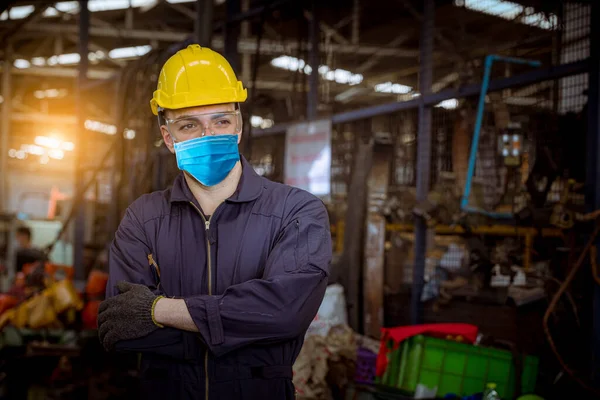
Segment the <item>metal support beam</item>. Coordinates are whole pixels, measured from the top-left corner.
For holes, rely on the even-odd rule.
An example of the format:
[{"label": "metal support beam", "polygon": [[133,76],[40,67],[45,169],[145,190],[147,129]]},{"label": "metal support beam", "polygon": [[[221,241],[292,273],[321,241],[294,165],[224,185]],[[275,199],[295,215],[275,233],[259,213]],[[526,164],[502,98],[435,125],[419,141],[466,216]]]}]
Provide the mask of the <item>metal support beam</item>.
[{"label": "metal support beam", "polygon": [[132,7],[130,7],[126,10],[125,15],[125,28],[128,29],[133,29],[134,12]]},{"label": "metal support beam", "polygon": [[312,18],[309,22],[309,38],[311,47],[309,57],[309,64],[312,69],[309,79],[309,92],[307,98],[307,119],[312,120],[316,119],[318,111],[317,110],[319,99],[319,75],[318,71],[319,65],[319,51],[320,35],[319,18],[316,0],[312,0],[311,9]]},{"label": "metal support beam", "polygon": [[[373,88],[366,86],[354,86],[339,94],[335,98],[336,101],[344,102],[345,103],[349,101],[354,97],[360,95],[368,94],[373,92]],[[369,58],[355,69],[356,73],[364,74],[365,73],[379,63],[382,57],[380,53],[377,52],[372,54]],[[388,43],[387,47],[394,47],[399,45],[412,37],[412,31],[407,33],[404,33],[398,36]],[[379,83],[383,81],[378,78],[377,82]],[[370,81],[366,84],[369,85]]]},{"label": "metal support beam", "polygon": [[353,14],[350,14],[342,19],[332,26],[333,29],[338,30],[342,28],[351,22],[352,22],[353,18]]},{"label": "metal support beam", "polygon": [[187,17],[192,20],[196,20],[196,17],[197,13],[184,5],[175,3],[176,4],[166,3],[171,8]]},{"label": "metal support beam", "polygon": [[[481,83],[476,83],[457,88],[446,89],[437,93],[425,94],[416,99],[405,101],[387,103],[335,114],[331,117],[333,124],[345,123],[400,111],[418,108],[422,100],[427,105],[434,105],[444,100],[455,98],[464,98],[478,95],[481,89]],[[545,81],[588,72],[590,60],[585,60],[539,69],[507,78],[501,78],[490,81],[488,92],[499,91],[505,89],[526,86]],[[291,123],[277,125],[271,128],[253,131],[255,135],[261,135],[284,134]]]},{"label": "metal support beam", "polygon": [[[106,60],[111,63],[121,68],[124,68],[127,64],[124,60],[113,59],[107,56],[110,50],[102,46],[98,45],[93,42],[89,42],[89,49],[92,51],[101,51],[106,54]],[[67,35],[67,38],[74,43],[77,43],[79,39],[76,35]]]},{"label": "metal support beam", "polygon": [[197,14],[196,16],[194,36],[197,43],[205,47],[210,47],[211,43],[213,28],[213,7],[214,3],[213,0],[197,0],[196,7]]},{"label": "metal support beam", "polygon": [[53,44],[54,50],[54,54],[58,55],[64,53],[63,48],[64,50],[64,43],[63,36],[60,32],[55,37],[54,46]]},{"label": "metal support beam", "polygon": [[[422,100],[419,106],[419,121],[417,141],[417,161],[416,194],[417,202],[425,201],[429,192],[431,161],[431,125],[432,105]],[[431,93],[433,72],[433,51],[435,7],[434,0],[424,0],[423,5],[424,7],[420,38],[420,49],[421,55],[420,60],[419,89],[423,96]],[[421,304],[421,296],[424,283],[425,261],[427,242],[427,228],[426,221],[421,217],[417,217],[415,222],[415,256],[411,297],[411,310],[410,319],[412,324],[420,324],[422,319]]]},{"label": "metal support beam", "polygon": [[[275,10],[279,8],[288,3],[292,3],[293,0],[274,0],[269,2],[265,2],[261,5],[238,14],[230,20],[231,23],[240,22],[254,18],[259,16],[269,9],[271,10]],[[221,29],[223,23],[221,23],[216,26],[217,29]]]},{"label": "metal support beam", "polygon": [[[590,60],[588,98],[587,156],[586,187],[586,203],[590,212],[600,209],[600,184],[598,180],[600,176],[600,26],[598,22],[600,15],[600,4],[591,1],[590,28]],[[593,324],[592,343],[593,347],[592,360],[592,376],[594,388],[600,388],[600,286],[594,282],[593,299]],[[595,245],[600,247],[600,240]]]},{"label": "metal support beam", "polygon": [[438,92],[451,84],[455,82],[460,78],[460,74],[457,72],[452,72],[440,78],[432,85],[432,92]]},{"label": "metal support beam", "polygon": [[[0,211],[6,211],[8,206],[8,186],[7,182],[8,174],[7,164],[8,158],[8,140],[10,135],[11,119],[10,121],[12,97],[11,88],[11,68],[4,68],[2,75],[2,92],[1,94],[3,101],[1,105],[2,109],[0,127],[1,131],[0,156]],[[4,64],[12,65],[12,43],[6,42],[4,53]]]},{"label": "metal support beam", "polygon": [[47,36],[47,37],[38,42],[33,42],[37,45],[36,46],[31,52],[28,52],[26,48],[24,51],[22,47],[21,50],[24,54],[38,54],[53,44],[53,40],[55,39],[51,36]]},{"label": "metal support beam", "polygon": [[[189,33],[176,31],[172,32],[137,29],[127,29],[115,27],[104,27],[92,26],[89,33],[93,37],[126,38],[130,39],[153,40],[172,42],[182,42],[189,37]],[[343,54],[355,54],[367,56],[377,53],[382,57],[399,58],[418,58],[418,50],[405,48],[393,48],[380,46],[343,44],[333,43],[329,46],[332,52]],[[15,34],[15,37],[22,38],[31,37],[34,33],[53,34],[77,34],[77,26],[73,25],[49,23],[40,23],[25,27],[21,33]],[[286,54],[291,51],[295,52],[299,46],[296,41],[280,41],[263,39],[261,45],[261,54],[276,55]],[[238,43],[238,52],[252,54],[256,51],[256,38],[242,38]],[[224,41],[222,36],[213,36],[212,41],[212,47],[221,51],[224,47]],[[299,45],[303,48],[310,48],[310,44],[302,41]],[[240,18],[236,17],[231,19],[231,23],[235,23]]]},{"label": "metal support beam", "polygon": [[355,134],[359,137],[356,147],[347,199],[347,209],[344,222],[343,248],[338,265],[340,282],[345,288],[348,313],[348,324],[357,332],[362,331],[362,299],[361,292],[363,279],[362,272],[362,250],[364,246],[367,185],[367,181],[373,158],[374,141],[371,136],[369,120],[356,126]]},{"label": "metal support beam", "polygon": [[43,12],[54,2],[52,1],[42,1],[41,4],[36,5],[36,7],[33,12],[26,17],[2,32],[0,35],[0,43],[6,43],[14,34],[28,25],[35,22],[41,17]]},{"label": "metal support beam", "polygon": [[[371,55],[371,57],[356,68],[356,73],[364,73],[368,71],[373,67],[381,60],[382,56],[380,52],[376,52]],[[413,33],[409,31],[410,32],[405,32],[399,35],[389,42],[386,47],[393,48],[398,46],[405,42],[413,36]]]},{"label": "metal support beam", "polygon": [[[11,69],[12,75],[51,77],[75,78],[79,75],[77,68],[69,67],[36,67],[25,69],[13,68]],[[85,87],[86,90],[99,85],[103,85],[106,81],[115,79],[119,71],[115,71],[100,69],[90,69],[88,72],[88,82]],[[255,87],[262,90],[295,91],[291,82],[271,81],[258,80]],[[250,77],[243,83],[246,87],[251,88],[253,87]],[[295,90],[305,91],[309,88],[297,86]],[[0,67],[0,73],[5,69]],[[97,80],[91,83],[90,80]],[[383,96],[383,94],[373,94]]]},{"label": "metal support beam", "polygon": [[[335,29],[324,22],[320,22],[320,27],[323,32],[327,35],[329,35],[339,43],[344,44],[348,44],[349,40],[344,37]],[[312,13],[305,10],[303,14],[308,21],[312,21]]]},{"label": "metal support beam", "polygon": [[237,44],[240,34],[240,23],[233,23],[229,22],[230,19],[241,11],[241,5],[240,0],[230,0],[226,2],[226,19],[224,38],[224,52],[225,58],[229,61],[237,76],[240,76],[241,72],[240,58],[237,49]]},{"label": "metal support beam", "polygon": [[[363,332],[367,337],[380,338],[380,332],[384,322],[384,294],[386,225],[386,221],[381,209],[386,200],[388,195],[389,177],[392,165],[394,150],[393,146],[389,144],[381,144],[376,142],[373,151],[373,157],[367,183],[367,199],[366,203],[367,209],[365,226],[363,276],[362,282],[363,286],[363,309],[364,313],[363,326]],[[380,132],[389,132],[389,118],[383,117],[372,120],[372,132],[376,139]]]},{"label": "metal support beam", "polygon": [[[242,62],[241,71],[242,81],[246,84],[250,83],[251,69],[251,56],[245,52],[242,56]],[[241,23],[241,38],[244,39],[248,38],[250,35],[250,23],[246,20]],[[241,7],[243,12],[247,12],[250,4],[250,0],[242,0]]]},{"label": "metal support beam", "polygon": [[22,112],[16,112],[13,110],[10,115],[9,120],[19,122],[29,122],[43,124],[71,125],[77,124],[77,117],[72,115],[65,115],[67,114],[60,115],[40,113]]},{"label": "metal support beam", "polygon": [[[442,31],[434,32],[435,38],[443,47],[450,50],[447,54],[451,57],[460,62],[463,61],[460,55],[459,51],[456,46],[443,35]],[[408,0],[400,0],[400,1],[413,17],[423,24],[424,24],[426,19],[425,12],[421,15],[414,7],[412,3]]]},{"label": "metal support beam", "polygon": [[84,178],[85,141],[83,140],[85,129],[84,125],[85,115],[84,97],[82,90],[87,79],[89,39],[90,13],[88,7],[88,0],[79,0],[79,51],[80,57],[76,96],[77,100],[76,107],[77,111],[78,123],[77,135],[75,137],[75,186],[74,184],[75,200],[73,206],[77,207],[76,211],[74,241],[73,247],[74,251],[74,271],[76,280],[85,280],[84,260],[85,218],[85,206],[83,203],[85,197],[83,192]]},{"label": "metal support beam", "polygon": [[[32,67],[25,69],[21,69],[13,67],[12,66],[11,71],[13,75],[55,77],[76,78],[78,75],[78,69],[73,67]],[[103,69],[90,69],[88,72],[88,79],[93,79],[104,80],[112,78],[117,73],[114,71]],[[4,71],[4,67],[0,67],[0,72]]]},{"label": "metal support beam", "polygon": [[352,30],[352,35],[351,40],[353,45],[358,46],[359,42],[360,26],[360,4],[359,0],[354,0],[353,7]]},{"label": "metal support beam", "polygon": [[[121,218],[122,193],[121,189],[124,181],[125,150],[123,134],[120,137],[115,139],[117,143],[121,145],[117,147],[118,150],[113,152],[112,158],[111,179],[110,188],[111,186],[112,200],[110,205],[107,224],[109,237],[112,239]],[[124,128],[125,101],[126,101],[125,89],[128,85],[128,78],[130,78],[131,70],[125,70],[120,72],[114,88],[114,107],[112,111],[114,115],[114,125],[117,126],[117,131],[121,133]]]}]

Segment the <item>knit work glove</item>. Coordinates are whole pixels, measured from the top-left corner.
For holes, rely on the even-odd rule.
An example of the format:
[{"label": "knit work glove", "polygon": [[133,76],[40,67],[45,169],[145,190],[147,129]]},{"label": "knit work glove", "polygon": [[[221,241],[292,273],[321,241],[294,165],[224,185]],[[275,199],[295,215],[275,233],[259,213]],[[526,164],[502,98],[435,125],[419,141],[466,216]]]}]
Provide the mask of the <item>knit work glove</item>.
[{"label": "knit work glove", "polygon": [[151,292],[149,288],[143,285],[121,281],[116,284],[120,294],[105,300],[99,305],[98,322],[98,328],[100,340],[106,350],[112,350],[118,341],[140,338],[149,334],[162,326],[154,321],[154,307],[156,303],[162,296],[158,296]]}]

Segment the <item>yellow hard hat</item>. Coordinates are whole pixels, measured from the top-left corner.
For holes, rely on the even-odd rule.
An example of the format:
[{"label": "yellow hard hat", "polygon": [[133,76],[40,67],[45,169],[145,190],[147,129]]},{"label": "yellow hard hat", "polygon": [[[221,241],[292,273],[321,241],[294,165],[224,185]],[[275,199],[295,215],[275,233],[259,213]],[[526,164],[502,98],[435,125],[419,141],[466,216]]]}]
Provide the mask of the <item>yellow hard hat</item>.
[{"label": "yellow hard hat", "polygon": [[159,109],[178,109],[190,107],[216,104],[244,102],[247,97],[247,91],[243,86],[242,82],[238,80],[228,61],[220,54],[210,49],[194,44],[178,52],[167,60],[160,73],[157,88],[150,103],[153,114],[158,115]]}]

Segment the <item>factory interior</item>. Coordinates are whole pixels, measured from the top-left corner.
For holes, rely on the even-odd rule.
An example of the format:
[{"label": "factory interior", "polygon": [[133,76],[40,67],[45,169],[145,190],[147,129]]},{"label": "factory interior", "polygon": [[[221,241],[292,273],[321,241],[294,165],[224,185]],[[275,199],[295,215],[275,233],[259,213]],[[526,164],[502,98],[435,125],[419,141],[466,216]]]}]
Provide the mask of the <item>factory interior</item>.
[{"label": "factory interior", "polygon": [[140,353],[105,350],[99,340],[97,319],[109,278],[111,244],[128,207],[140,196],[169,188],[181,171],[166,145],[150,105],[163,64],[174,54],[194,43],[223,54],[248,92],[247,100],[240,104],[243,126],[239,151],[259,176],[308,191],[322,200],[328,212],[332,251],[326,292],[292,368],[296,400],[439,399],[600,399],[600,274],[598,267],[600,236],[600,1],[586,0],[2,0],[0,12],[0,400],[138,399]]}]

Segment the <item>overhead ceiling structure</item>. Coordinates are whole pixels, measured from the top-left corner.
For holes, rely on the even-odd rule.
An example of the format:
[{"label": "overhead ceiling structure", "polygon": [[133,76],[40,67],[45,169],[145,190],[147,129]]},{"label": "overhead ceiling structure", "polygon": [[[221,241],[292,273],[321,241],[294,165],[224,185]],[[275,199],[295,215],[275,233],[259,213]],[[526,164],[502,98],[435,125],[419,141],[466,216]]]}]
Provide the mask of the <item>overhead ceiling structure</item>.
[{"label": "overhead ceiling structure", "polygon": [[[330,0],[319,2],[317,10],[320,30],[319,109],[321,113],[338,112],[399,99],[410,99],[419,95],[418,85],[420,2],[415,0]],[[4,1],[0,9],[1,72],[10,67],[12,95],[12,102],[14,123],[20,123],[30,115],[33,122],[47,117],[50,124],[60,121],[66,130],[73,124],[76,107],[74,90],[79,60],[78,47],[78,1]],[[492,0],[438,0],[436,11],[436,29],[434,49],[434,91],[479,80],[479,64],[486,54],[501,53],[537,59],[549,63],[552,58],[557,16],[550,11],[536,8],[539,2]],[[114,111],[114,87],[118,73],[140,58],[183,41],[194,33],[198,13],[196,0],[88,0],[90,15],[88,70],[87,76],[94,87],[88,91],[86,111],[90,119],[109,123]],[[238,73],[254,93],[253,120],[279,123],[302,118],[310,74],[308,22],[313,18],[309,1],[279,1],[266,14],[242,23],[237,49],[242,61]],[[222,26],[227,17],[225,0],[215,0],[212,26]],[[216,29],[211,42],[213,49],[224,51],[226,44],[225,31]],[[255,0],[241,0],[242,10],[253,10],[270,2]],[[22,126],[15,126],[11,140],[20,135],[35,135]],[[258,53],[257,79],[252,81],[252,65]],[[150,87],[156,84],[153,80],[142,83]],[[440,105],[452,107],[452,102]]]}]

